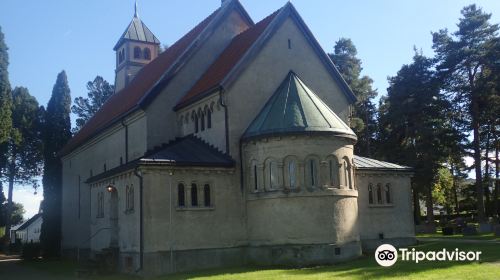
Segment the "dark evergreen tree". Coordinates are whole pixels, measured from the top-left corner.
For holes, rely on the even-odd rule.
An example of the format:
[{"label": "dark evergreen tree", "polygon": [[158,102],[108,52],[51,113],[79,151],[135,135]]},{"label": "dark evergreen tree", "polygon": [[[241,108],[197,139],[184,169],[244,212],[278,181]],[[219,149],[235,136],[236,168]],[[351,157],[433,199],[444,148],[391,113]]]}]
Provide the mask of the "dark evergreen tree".
[{"label": "dark evergreen tree", "polygon": [[100,76],[97,76],[94,80],[87,83],[87,87],[88,91],[87,98],[82,97],[78,97],[74,99],[74,104],[72,107],[72,112],[78,116],[76,120],[76,126],[73,130],[74,133],[78,132],[83,126],[102,106],[106,101],[114,92],[114,86],[110,84]]},{"label": "dark evergreen tree", "polygon": [[423,194],[426,199],[428,218],[429,223],[434,223],[433,210],[433,201],[432,192],[439,169],[446,163],[453,150],[457,150],[461,137],[453,126],[451,120],[452,108],[450,103],[440,91],[440,85],[434,74],[432,60],[416,52],[412,64],[403,66],[394,77],[389,78],[388,96],[380,107],[380,118],[381,134],[380,151],[383,158],[390,161],[414,167],[415,173],[413,180],[413,186],[415,217],[418,222],[419,214],[419,194]]},{"label": "dark evergreen tree", "polygon": [[373,100],[377,95],[377,91],[372,88],[373,80],[367,76],[361,76],[362,66],[361,60],[356,57],[357,53],[356,47],[350,39],[342,38],[336,42],[334,49],[334,53],[329,55],[344,79],[350,87],[359,101],[354,105],[350,122],[352,128],[358,137],[358,141],[355,147],[355,153],[362,156],[372,156],[374,149],[373,145],[376,141],[377,123],[376,115],[377,111]]},{"label": "dark evergreen tree", "polygon": [[492,45],[491,43],[497,39],[498,25],[489,23],[491,15],[484,12],[474,4],[463,8],[461,12],[462,16],[459,20],[458,30],[450,36],[447,30],[443,30],[433,33],[433,48],[439,63],[437,67],[446,89],[453,96],[453,103],[457,105],[457,110],[465,112],[464,119],[469,123],[468,130],[473,131],[473,138],[472,145],[476,183],[477,207],[479,221],[485,221],[484,192],[483,180],[480,130],[481,126],[481,100],[484,93],[478,80],[484,75],[488,63],[487,56]]},{"label": "dark evergreen tree", "polygon": [[[6,160],[5,156],[6,152],[6,146],[5,144],[10,134],[12,121],[11,120],[11,91],[8,76],[8,48],[4,40],[4,35],[2,32],[0,26],[0,178],[3,176],[1,172],[2,168],[5,166]],[[5,200],[2,183],[0,179],[0,217],[5,216],[4,202]]]},{"label": "dark evergreen tree", "polygon": [[58,76],[45,112],[45,126],[43,138],[44,140],[44,163],[43,186],[44,193],[43,214],[43,221],[40,239],[41,240],[43,253],[45,257],[54,257],[58,256],[60,250],[61,232],[61,210],[62,188],[62,164],[60,159],[58,153],[71,137],[70,109],[71,103],[70,89],[69,88],[65,71],[62,71]]},{"label": "dark evergreen tree", "polygon": [[42,172],[42,151],[41,130],[39,126],[39,108],[37,100],[31,96],[26,88],[20,87],[16,87],[12,92],[12,126],[10,136],[6,144],[6,164],[2,171],[3,176],[0,178],[3,182],[8,184],[8,194],[6,212],[6,232],[10,232],[12,212],[13,212],[13,193],[14,185],[25,185],[29,184],[36,185],[36,177],[40,176]]}]

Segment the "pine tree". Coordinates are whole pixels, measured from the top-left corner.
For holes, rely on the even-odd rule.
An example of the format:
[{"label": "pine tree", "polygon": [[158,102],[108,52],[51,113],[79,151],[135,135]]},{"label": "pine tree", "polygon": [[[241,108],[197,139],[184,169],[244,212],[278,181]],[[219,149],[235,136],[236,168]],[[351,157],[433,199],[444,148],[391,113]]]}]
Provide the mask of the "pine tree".
[{"label": "pine tree", "polygon": [[100,76],[97,76],[94,80],[87,83],[88,94],[87,98],[82,97],[78,97],[74,99],[74,104],[76,104],[72,106],[72,112],[78,116],[76,120],[76,126],[73,130],[74,133],[78,132],[83,126],[101,107],[114,92],[114,86],[110,84]]},{"label": "pine tree", "polygon": [[62,188],[62,164],[60,159],[57,154],[71,137],[70,109],[71,101],[70,90],[68,85],[66,73],[63,70],[58,76],[45,112],[45,126],[43,138],[44,140],[44,165],[43,186],[44,194],[43,221],[40,238],[43,252],[46,257],[54,257],[59,254],[61,237],[61,210]]},{"label": "pine tree", "polygon": [[10,232],[10,228],[12,224],[11,218],[13,211],[13,189],[15,184],[26,185],[31,184],[36,186],[36,179],[42,172],[42,151],[41,130],[39,126],[39,107],[36,98],[30,95],[27,89],[22,87],[16,87],[12,92],[12,126],[10,136],[6,144],[6,164],[2,171],[3,176],[1,179],[4,183],[8,183],[8,194],[6,212],[6,232]]},{"label": "pine tree", "polygon": [[432,60],[416,52],[412,64],[403,66],[394,77],[389,78],[388,96],[380,107],[381,142],[380,147],[381,154],[386,160],[414,167],[415,175],[413,179],[413,186],[415,217],[418,222],[419,215],[419,194],[425,194],[429,224],[434,222],[433,211],[433,189],[439,170],[448,159],[452,151],[456,149],[461,137],[452,125],[450,114],[452,110],[451,104],[441,92],[439,82],[435,77]]},{"label": "pine tree", "polygon": [[367,76],[361,76],[362,66],[361,60],[356,57],[357,50],[352,41],[346,38],[341,38],[336,43],[334,49],[334,53],[329,55],[344,79],[350,87],[358,99],[353,109],[350,123],[352,128],[358,137],[358,142],[355,147],[355,153],[362,156],[372,156],[374,149],[373,144],[375,143],[377,127],[376,110],[373,100],[377,95],[377,91],[372,88],[373,80]]},{"label": "pine tree", "polygon": [[450,36],[447,30],[443,30],[433,33],[433,48],[439,63],[437,67],[446,89],[451,95],[458,111],[466,112],[463,117],[468,123],[468,130],[473,132],[473,138],[472,145],[476,183],[477,207],[479,221],[485,221],[485,215],[483,176],[481,163],[482,159],[480,129],[481,131],[481,100],[484,93],[479,82],[480,78],[484,75],[489,63],[487,56],[494,41],[498,40],[499,25],[489,23],[491,15],[484,12],[473,4],[463,8],[461,12],[462,16],[459,20],[458,30]]},{"label": "pine tree", "polygon": [[[5,166],[6,162],[5,153],[6,155],[6,146],[5,144],[10,134],[12,122],[11,117],[11,91],[8,76],[8,48],[5,43],[4,36],[0,26],[0,170]],[[5,200],[2,183],[0,179],[0,215],[5,217],[3,200]],[[0,178],[4,175],[0,172]]]}]

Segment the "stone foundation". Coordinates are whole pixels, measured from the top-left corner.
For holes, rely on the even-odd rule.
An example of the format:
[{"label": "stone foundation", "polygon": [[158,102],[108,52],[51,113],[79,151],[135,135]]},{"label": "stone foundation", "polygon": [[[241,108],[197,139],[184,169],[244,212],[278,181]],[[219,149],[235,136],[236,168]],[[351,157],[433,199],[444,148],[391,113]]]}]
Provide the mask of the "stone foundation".
[{"label": "stone foundation", "polygon": [[[150,276],[214,268],[243,266],[248,265],[257,265],[270,266],[274,265],[285,266],[300,267],[316,265],[324,265],[336,263],[356,258],[362,255],[360,242],[355,241],[338,246],[334,244],[281,245],[253,247],[243,247],[173,251],[174,252],[166,251],[144,254],[144,267],[140,274],[144,276]],[[125,273],[134,273],[129,269],[125,269],[126,258],[131,256],[125,253],[120,255],[120,266]]]}]

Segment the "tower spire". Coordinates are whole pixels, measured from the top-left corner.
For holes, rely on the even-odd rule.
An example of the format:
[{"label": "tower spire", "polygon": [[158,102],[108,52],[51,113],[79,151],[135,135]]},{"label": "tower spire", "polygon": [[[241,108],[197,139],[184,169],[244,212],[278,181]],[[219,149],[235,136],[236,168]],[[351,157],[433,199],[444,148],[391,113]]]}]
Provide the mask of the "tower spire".
[{"label": "tower spire", "polygon": [[138,7],[137,0],[135,0],[134,15],[134,17],[138,18]]}]

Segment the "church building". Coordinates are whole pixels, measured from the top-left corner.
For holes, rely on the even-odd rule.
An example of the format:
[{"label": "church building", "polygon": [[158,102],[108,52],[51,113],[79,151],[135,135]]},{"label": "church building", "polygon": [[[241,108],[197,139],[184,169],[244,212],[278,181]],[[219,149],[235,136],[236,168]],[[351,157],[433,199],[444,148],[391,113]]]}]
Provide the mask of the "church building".
[{"label": "church building", "polygon": [[154,275],[218,267],[250,265],[319,265],[351,260],[383,243],[404,246],[415,243],[411,196],[411,168],[354,155],[353,150],[357,137],[349,126],[351,108],[356,98],[291,2],[255,23],[238,0],[224,0],[221,6],[164,51],[160,52],[160,41],[139,17],[137,11],[114,47],[116,54],[116,91],[100,109],[60,152],[63,166],[62,223],[62,254],[76,258],[96,258],[105,254],[113,256],[120,271],[133,274]]}]

